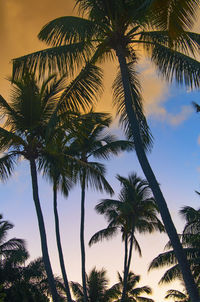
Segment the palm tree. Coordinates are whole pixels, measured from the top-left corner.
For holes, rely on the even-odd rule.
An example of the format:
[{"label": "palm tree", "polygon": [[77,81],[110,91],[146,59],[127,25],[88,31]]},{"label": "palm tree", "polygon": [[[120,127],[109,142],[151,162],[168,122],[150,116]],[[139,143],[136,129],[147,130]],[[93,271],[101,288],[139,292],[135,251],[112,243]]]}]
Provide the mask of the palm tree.
[{"label": "palm tree", "polygon": [[[0,160],[0,165],[1,179],[5,180],[12,174],[15,164],[22,158],[28,160],[30,164],[31,178],[32,182],[33,196],[38,220],[43,258],[54,302],[57,301],[57,294],[48,252],[45,227],[39,198],[36,162],[40,162],[42,157],[51,150],[51,140],[55,127],[61,120],[59,113],[62,117],[66,109],[71,110],[75,109],[79,107],[83,109],[89,105],[98,89],[101,81],[101,75],[96,67],[88,65],[79,73],[76,79],[72,80],[65,90],[64,88],[66,84],[65,78],[56,81],[55,76],[51,76],[39,86],[33,75],[26,73],[22,79],[13,82],[14,85],[11,102],[9,103],[0,95],[0,105],[1,113],[5,120],[4,127],[0,127],[0,146],[1,150],[6,152]],[[90,84],[92,80],[92,89]],[[88,90],[88,84],[90,87]]]},{"label": "palm tree", "polygon": [[4,258],[10,256],[14,252],[25,248],[25,241],[22,239],[16,238],[12,238],[8,240],[6,240],[7,235],[8,231],[12,229],[15,226],[9,222],[5,220],[2,220],[4,215],[0,214],[0,263],[2,262]]},{"label": "palm tree", "polygon": [[[200,222],[200,210],[196,210],[188,206],[184,206],[179,212],[186,221],[186,223],[183,232],[180,236],[181,241],[187,258],[197,285],[200,286],[200,238],[199,234]],[[154,258],[149,267],[149,270],[166,266],[171,266],[165,273],[161,279],[159,283],[164,283],[174,281],[172,280],[178,279],[182,281],[183,278],[181,270],[175,254],[172,248],[171,241],[166,246],[167,251],[161,254]]]},{"label": "palm tree", "polygon": [[[145,297],[140,296],[143,294],[152,294],[152,291],[150,287],[148,286],[136,287],[137,285],[140,281],[140,277],[139,275],[135,275],[134,273],[130,271],[128,274],[127,286],[127,290],[126,294],[125,299],[124,301],[129,302],[133,301],[136,302],[155,302],[152,299]],[[118,272],[118,276],[119,282],[115,284],[112,288],[112,290],[116,292],[118,299],[113,301],[114,302],[120,302],[121,300],[121,296],[123,291],[124,285],[123,279],[119,273]]]},{"label": "palm tree", "polygon": [[39,169],[43,172],[43,176],[45,176],[49,179],[53,186],[53,203],[54,213],[55,229],[58,252],[61,270],[68,302],[72,302],[69,284],[65,266],[62,248],[60,234],[59,218],[57,206],[57,193],[59,189],[67,198],[69,190],[73,186],[72,178],[72,174],[68,167],[69,167],[69,161],[73,159],[68,157],[65,153],[66,149],[64,145],[65,137],[66,137],[65,133],[59,127],[58,130],[59,134],[53,136],[53,143],[51,147],[51,153],[47,152],[39,164]]},{"label": "palm tree", "polygon": [[157,216],[158,210],[147,181],[141,179],[135,174],[130,174],[127,179],[118,175],[117,178],[120,181],[122,188],[120,192],[118,200],[108,199],[103,199],[95,208],[97,212],[104,215],[108,221],[108,227],[94,234],[90,240],[89,245],[95,243],[104,238],[108,239],[119,231],[122,233],[122,239],[124,242],[125,249],[124,260],[124,271],[123,288],[121,301],[125,301],[126,290],[131,261],[133,245],[137,250],[141,256],[141,250],[138,242],[135,236],[136,232],[143,233],[147,232],[151,233],[156,230],[164,231],[164,228]]},{"label": "palm tree", "polygon": [[[16,254],[6,258],[3,263],[1,267],[1,283],[3,286],[3,292],[5,295],[5,302],[13,301],[14,302],[22,302],[20,301],[29,302],[49,302],[50,300],[51,294],[44,265],[42,258],[39,258],[30,262],[28,265],[25,265],[25,261],[29,258],[27,252],[25,253],[21,250]],[[63,291],[63,286],[58,277],[55,280],[57,289],[59,293],[59,300],[60,302],[62,297]]]},{"label": "palm tree", "polygon": [[[112,299],[116,297],[116,293],[114,289],[109,289],[108,286],[108,280],[106,276],[106,272],[104,269],[100,270],[95,269],[94,267],[86,278],[86,282],[88,295],[88,301],[91,302],[107,302],[112,301]],[[72,290],[77,302],[83,302],[84,300],[84,292],[83,288],[80,283],[75,282],[71,282],[71,286]]]},{"label": "palm tree", "polygon": [[199,295],[193,279],[184,253],[162,192],[145,153],[143,135],[148,129],[145,118],[142,112],[140,93],[137,84],[132,81],[137,78],[135,66],[138,60],[138,46],[143,47],[150,58],[164,77],[170,82],[174,77],[178,83],[184,83],[192,88],[199,86],[200,63],[195,60],[195,55],[199,48],[199,35],[190,31],[195,19],[196,12],[199,7],[199,1],[188,0],[163,2],[159,0],[140,1],[122,0],[75,0],[80,13],[88,18],[76,17],[61,17],[50,22],[39,32],[39,39],[53,47],[14,60],[13,71],[15,76],[21,73],[26,66],[33,71],[37,68],[43,72],[47,67],[51,70],[56,67],[62,72],[79,66],[81,62],[92,58],[92,62],[99,62],[106,58],[117,58],[119,64],[122,88],[118,90],[118,98],[121,102],[119,108],[123,115],[122,121],[128,117],[128,124],[134,138],[135,149],[139,162],[152,190],[160,211],[162,219],[180,265],[187,288],[193,302],[200,301]]},{"label": "palm tree", "polygon": [[133,143],[125,140],[119,140],[113,135],[105,133],[111,123],[111,118],[109,114],[93,112],[92,111],[87,114],[80,116],[69,131],[72,137],[72,141],[70,147],[71,152],[79,158],[84,163],[96,169],[96,173],[90,171],[83,166],[80,170],[79,176],[81,187],[81,212],[80,235],[82,270],[82,278],[84,294],[84,301],[88,301],[87,297],[85,260],[85,242],[84,238],[85,218],[85,193],[86,189],[89,185],[94,188],[101,191],[104,190],[110,194],[114,192],[104,177],[105,173],[105,169],[103,165],[97,162],[90,161],[90,158],[107,159],[112,155],[116,155],[120,152],[126,150],[131,150],[133,147]]},{"label": "palm tree", "polygon": [[167,291],[167,296],[166,294],[165,299],[172,299],[170,298],[174,299],[175,302],[190,302],[189,296],[185,293],[182,292],[178,290],[174,290],[172,289]]}]

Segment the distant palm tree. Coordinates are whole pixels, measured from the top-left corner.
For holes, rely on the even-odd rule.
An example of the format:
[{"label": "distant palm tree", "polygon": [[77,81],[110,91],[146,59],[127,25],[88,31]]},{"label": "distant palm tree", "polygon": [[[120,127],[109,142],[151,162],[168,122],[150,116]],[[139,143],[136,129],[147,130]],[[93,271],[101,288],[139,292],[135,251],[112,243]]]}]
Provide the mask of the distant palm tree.
[{"label": "distant palm tree", "polygon": [[175,78],[179,85],[183,83],[190,87],[199,87],[200,63],[195,60],[196,53],[199,52],[199,34],[191,32],[199,6],[199,1],[188,0],[176,1],[147,0],[149,1],[127,0],[74,0],[82,17],[66,16],[58,18],[46,24],[39,34],[39,39],[46,42],[51,48],[33,53],[14,60],[13,72],[15,76],[21,73],[26,66],[32,70],[39,68],[39,71],[56,68],[62,72],[78,66],[89,59],[98,63],[106,59],[116,59],[119,65],[120,73],[119,81],[115,82],[115,95],[119,104],[118,108],[122,115],[122,121],[126,121],[134,138],[135,148],[137,156],[145,176],[149,183],[157,203],[168,235],[171,241],[183,273],[184,280],[192,298],[193,302],[200,301],[199,295],[193,279],[184,253],[162,192],[145,153],[145,148],[149,144],[148,126],[142,110],[140,91],[138,87],[138,76],[136,70],[141,47],[144,50],[141,55],[146,55],[156,66],[159,72],[170,82]]},{"label": "distant palm tree", "polygon": [[4,258],[9,256],[10,255],[14,252],[25,248],[25,242],[23,239],[13,238],[6,240],[7,235],[8,231],[12,229],[15,226],[9,222],[5,220],[2,220],[4,215],[0,214],[0,263],[2,262]]},{"label": "distant palm tree", "polygon": [[119,140],[113,135],[106,133],[107,130],[111,123],[111,116],[105,113],[91,112],[80,116],[69,131],[72,137],[72,142],[70,146],[71,152],[78,157],[81,161],[96,169],[96,173],[88,170],[84,167],[80,168],[79,177],[81,185],[81,216],[80,239],[81,246],[82,266],[82,278],[85,301],[88,301],[87,296],[86,283],[85,274],[86,276],[85,261],[85,244],[84,239],[85,217],[85,192],[87,187],[89,186],[101,191],[104,190],[110,194],[114,193],[111,187],[105,179],[105,169],[103,164],[91,161],[90,158],[107,159],[112,155],[116,155],[122,151],[133,149],[133,143],[125,140]]},{"label": "distant palm tree", "polygon": [[[199,233],[200,227],[200,209],[196,210],[189,206],[184,206],[179,212],[186,221],[183,232],[180,236],[181,241],[190,266],[197,285],[200,287],[200,237]],[[161,279],[160,283],[170,282],[176,279],[182,280],[182,274],[176,256],[174,252],[171,248],[173,248],[170,241],[166,246],[167,251],[158,255],[156,258],[154,258],[149,267],[149,271],[150,270],[167,266],[171,266],[165,273]]]},{"label": "distant palm tree", "polygon": [[125,247],[124,262],[124,273],[122,297],[122,301],[125,301],[126,290],[131,261],[133,245],[141,256],[141,250],[138,242],[135,236],[136,232],[143,233],[150,233],[157,230],[164,231],[164,228],[161,222],[157,216],[159,212],[158,211],[154,198],[152,197],[152,193],[147,181],[140,179],[136,174],[132,174],[125,178],[118,175],[117,178],[120,181],[122,188],[119,194],[119,200],[107,199],[103,199],[95,208],[98,213],[105,216],[109,224],[106,228],[95,233],[90,240],[89,245],[96,243],[104,238],[109,239],[119,231],[121,232],[122,238]]},{"label": "distant palm tree", "polygon": [[[116,297],[116,293],[115,290],[111,289],[108,288],[108,280],[106,277],[106,272],[104,269],[100,270],[95,269],[94,267],[86,278],[86,282],[88,297],[88,301],[91,302],[111,302]],[[76,282],[71,282],[71,286],[72,290],[77,302],[84,302],[84,293],[82,285]]]},{"label": "distant palm tree", "polygon": [[[29,258],[22,253],[17,255],[13,255],[10,257],[5,259],[3,264],[1,267],[2,278],[1,279],[1,284],[3,284],[3,292],[5,295],[4,302],[20,302],[22,301],[27,302],[47,302],[51,301],[51,292],[49,286],[47,277],[44,265],[42,258],[39,258],[30,262],[28,265],[25,265],[25,261]],[[62,299],[63,293],[63,286],[59,279],[55,278],[56,287],[58,292],[59,297],[59,301],[64,301],[60,299]]]},{"label": "distant palm tree", "polygon": [[[128,274],[127,283],[127,288],[124,302],[154,302],[154,300],[147,297],[140,296],[143,294],[148,294],[146,295],[152,294],[152,291],[150,287],[149,286],[135,287],[138,285],[136,284],[140,282],[140,277],[139,275],[135,275],[133,272],[129,272]],[[113,302],[120,302],[121,300],[121,296],[124,288],[123,279],[119,273],[118,272],[118,276],[119,282],[114,285],[113,285],[111,289],[116,292],[118,298],[117,300],[113,300]]]},{"label": "distant palm tree", "polygon": [[189,298],[188,294],[182,292],[178,290],[175,290],[171,289],[167,291],[167,296],[166,294],[165,299],[173,299],[174,301],[175,302],[190,302],[191,300]]}]

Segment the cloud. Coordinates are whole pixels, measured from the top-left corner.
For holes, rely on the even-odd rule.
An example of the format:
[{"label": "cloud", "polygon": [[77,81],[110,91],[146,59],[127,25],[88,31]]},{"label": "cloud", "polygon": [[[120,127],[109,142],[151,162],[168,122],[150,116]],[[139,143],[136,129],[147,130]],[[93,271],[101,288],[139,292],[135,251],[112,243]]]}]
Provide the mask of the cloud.
[{"label": "cloud", "polygon": [[189,106],[182,106],[180,112],[177,114],[166,113],[165,118],[166,121],[170,124],[174,126],[175,126],[179,125],[190,117],[193,112],[193,108],[192,107],[188,105]]}]

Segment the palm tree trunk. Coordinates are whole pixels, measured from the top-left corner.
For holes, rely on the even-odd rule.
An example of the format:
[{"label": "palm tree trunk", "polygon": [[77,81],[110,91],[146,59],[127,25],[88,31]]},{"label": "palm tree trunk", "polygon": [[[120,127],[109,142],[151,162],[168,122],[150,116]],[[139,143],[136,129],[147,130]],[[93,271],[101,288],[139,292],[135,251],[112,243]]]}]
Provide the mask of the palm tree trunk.
[{"label": "palm tree trunk", "polygon": [[53,189],[54,210],[55,225],[56,237],[58,251],[60,264],[61,269],[64,282],[67,299],[68,302],[72,302],[72,300],[69,285],[67,275],[65,268],[64,260],[61,243],[60,233],[59,224],[59,220],[57,208],[57,189],[56,184],[54,184]]},{"label": "palm tree trunk", "polygon": [[130,241],[129,250],[127,257],[128,257],[127,262],[126,269],[126,273],[124,275],[123,285],[123,289],[121,301],[122,302],[126,299],[125,298],[127,287],[128,274],[129,274],[130,267],[132,255],[133,244],[134,234],[134,226],[132,226]]},{"label": "palm tree trunk", "polygon": [[86,278],[85,259],[85,250],[84,235],[85,217],[85,182],[86,174],[85,169],[83,172],[81,186],[81,213],[80,232],[80,236],[81,254],[82,272],[82,282],[84,297],[84,302],[88,302],[87,289],[86,282]]},{"label": "palm tree trunk", "polygon": [[121,301],[122,302],[125,300],[126,290],[126,285],[128,284],[125,284],[125,280],[127,280],[127,271],[128,255],[128,237],[126,233],[125,238],[125,246],[124,261],[124,272],[123,283],[123,287]]},{"label": "palm tree trunk", "polygon": [[136,115],[133,109],[132,102],[133,97],[131,91],[130,86],[129,77],[125,55],[122,47],[117,47],[116,54],[118,58],[123,83],[125,98],[125,106],[127,114],[133,134],[136,153],[144,174],[151,188],[155,198],[166,230],[173,247],[176,256],[182,273],[186,288],[190,296],[192,302],[200,302],[199,294],[192,275],[190,269],[187,259],[177,234],[177,232],[172,220],[165,200],[158,183],[149,163],[144,150],[141,138],[140,133],[139,127]]},{"label": "palm tree trunk", "polygon": [[43,258],[44,263],[51,292],[52,296],[54,302],[58,302],[58,296],[54,278],[48,252],[47,241],[45,228],[42,211],[41,209],[39,197],[38,188],[37,173],[35,161],[34,159],[30,159],[30,163],[31,177],[32,182],[33,198],[35,205],[38,221],[40,235],[42,252]]}]

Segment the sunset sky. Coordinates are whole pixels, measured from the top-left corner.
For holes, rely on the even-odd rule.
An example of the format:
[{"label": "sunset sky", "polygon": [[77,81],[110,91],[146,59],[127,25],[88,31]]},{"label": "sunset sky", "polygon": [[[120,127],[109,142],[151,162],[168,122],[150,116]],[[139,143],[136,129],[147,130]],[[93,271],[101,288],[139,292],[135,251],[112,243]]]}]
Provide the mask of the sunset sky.
[{"label": "sunset sky", "polygon": [[[165,81],[157,77],[154,69],[150,62],[142,59],[139,68],[143,90],[145,111],[154,137],[154,147],[149,157],[151,163],[166,199],[175,224],[179,233],[182,229],[184,223],[178,215],[180,208],[185,205],[189,205],[195,208],[199,208],[199,198],[194,191],[200,191],[200,115],[196,114],[191,104],[193,100],[200,103],[199,91],[193,92],[182,87],[177,87],[175,83],[169,86]],[[74,0],[38,0],[32,1],[28,0],[0,0],[0,43],[1,47],[0,66],[0,94],[9,99],[10,88],[7,79],[11,74],[11,59],[45,48],[45,44],[38,41],[37,36],[42,27],[49,21],[57,17],[77,14],[73,10]],[[39,235],[36,216],[32,196],[28,162],[21,162],[12,178],[6,183],[1,184],[0,213],[16,226],[10,235],[26,239],[28,249],[32,260],[41,255]],[[80,204],[80,187],[74,187],[67,201],[60,195],[59,209],[63,246],[69,280],[81,282],[79,236]],[[153,298],[158,302],[163,302],[165,293],[168,288],[176,288],[177,284],[171,284],[167,287],[158,287],[157,283],[162,274],[161,270],[147,274],[147,268],[150,261],[162,251],[167,241],[166,235],[155,234],[151,235],[139,236],[143,254],[142,259],[134,252],[131,270],[142,275],[141,285],[150,285],[154,290]],[[115,239],[97,244],[91,248],[87,248],[87,269],[88,273],[94,266],[107,269],[109,278],[112,285],[116,280],[117,271],[122,272],[123,260],[123,246],[119,235]],[[40,195],[47,231],[50,254],[55,274],[60,274],[56,246],[55,242],[51,187],[40,177]],[[139,176],[143,176],[137,160],[135,153],[123,154],[105,163],[107,167],[107,177],[116,192],[116,198],[120,188],[115,177],[116,173],[126,177],[131,172],[137,172]],[[94,212],[94,207],[99,200],[108,196],[89,191],[86,196],[86,243],[97,230],[106,226],[105,220]],[[111,85],[115,75],[116,67],[114,63],[104,65],[105,77],[105,92],[100,99],[97,109],[113,113],[112,104]],[[114,122],[110,131],[122,138],[122,133]],[[199,21],[194,28],[199,32]]]}]

